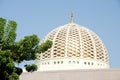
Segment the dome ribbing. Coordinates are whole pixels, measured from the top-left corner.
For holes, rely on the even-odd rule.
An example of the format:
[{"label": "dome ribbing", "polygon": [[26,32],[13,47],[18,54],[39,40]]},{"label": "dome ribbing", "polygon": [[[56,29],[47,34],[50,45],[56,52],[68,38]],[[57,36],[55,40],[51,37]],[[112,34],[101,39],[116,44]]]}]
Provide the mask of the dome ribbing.
[{"label": "dome ribbing", "polygon": [[109,68],[109,63],[108,54],[106,49],[103,43],[100,39],[95,33],[88,29],[84,27],[74,23],[70,23],[63,26],[57,28],[52,31],[45,37],[44,41],[49,40],[53,41],[53,43],[52,47],[45,52],[39,55],[38,58],[40,59],[36,60],[36,61],[39,67],[39,70],[59,70],[76,69],[92,69],[105,68]]}]

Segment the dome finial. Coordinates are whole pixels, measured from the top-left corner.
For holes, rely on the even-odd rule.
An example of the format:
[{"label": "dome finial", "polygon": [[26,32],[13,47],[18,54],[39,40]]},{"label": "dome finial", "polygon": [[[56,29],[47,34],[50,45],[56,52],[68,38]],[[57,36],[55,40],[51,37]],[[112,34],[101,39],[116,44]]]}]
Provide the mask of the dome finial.
[{"label": "dome finial", "polygon": [[74,23],[74,15],[72,11],[71,14],[70,23]]}]

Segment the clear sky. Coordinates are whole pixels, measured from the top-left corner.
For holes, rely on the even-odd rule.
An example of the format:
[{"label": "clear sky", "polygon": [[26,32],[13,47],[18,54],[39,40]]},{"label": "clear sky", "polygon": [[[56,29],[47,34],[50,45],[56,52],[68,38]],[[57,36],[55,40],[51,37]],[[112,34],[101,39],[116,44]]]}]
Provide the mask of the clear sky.
[{"label": "clear sky", "polygon": [[70,19],[70,14],[72,10],[74,13],[74,15],[75,23],[79,24],[88,28],[97,33],[102,40],[106,46],[108,50],[110,59],[110,64],[111,68],[120,68],[120,0],[0,0],[0,17],[2,17],[8,20],[13,20],[17,22],[18,23],[17,32],[17,41],[24,37],[24,36],[33,34],[37,34],[41,40],[48,32],[49,32],[55,28],[56,28],[65,24],[69,23]]}]

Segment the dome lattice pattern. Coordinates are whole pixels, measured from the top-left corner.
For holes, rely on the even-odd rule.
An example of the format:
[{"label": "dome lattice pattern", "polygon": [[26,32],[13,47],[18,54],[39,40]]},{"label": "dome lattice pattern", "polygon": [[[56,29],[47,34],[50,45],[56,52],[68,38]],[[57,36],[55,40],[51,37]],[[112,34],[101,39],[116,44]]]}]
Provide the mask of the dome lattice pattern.
[{"label": "dome lattice pattern", "polygon": [[[104,45],[100,39],[95,33],[88,29],[77,24],[73,23],[70,23],[63,26],[57,28],[52,31],[45,37],[44,41],[49,40],[53,41],[53,46],[47,51],[46,52],[39,55],[39,60],[36,62],[40,64],[38,65],[44,65],[45,67],[45,64],[54,65],[57,63],[60,64],[60,63],[65,65],[64,66],[70,63],[71,62],[75,63],[76,62],[79,66],[82,65],[85,69],[89,67],[90,68],[108,68],[109,66],[109,61],[107,51]],[[87,64],[88,64],[86,68],[85,66]],[[100,67],[98,66],[101,65]],[[68,63],[67,62],[68,60]]]}]

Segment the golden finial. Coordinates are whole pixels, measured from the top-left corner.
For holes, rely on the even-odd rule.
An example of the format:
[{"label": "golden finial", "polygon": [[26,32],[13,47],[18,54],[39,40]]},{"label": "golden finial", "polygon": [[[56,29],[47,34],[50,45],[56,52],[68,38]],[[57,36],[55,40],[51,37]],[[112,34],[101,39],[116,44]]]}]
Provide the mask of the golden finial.
[{"label": "golden finial", "polygon": [[74,23],[74,16],[72,11],[71,14],[70,23]]}]

